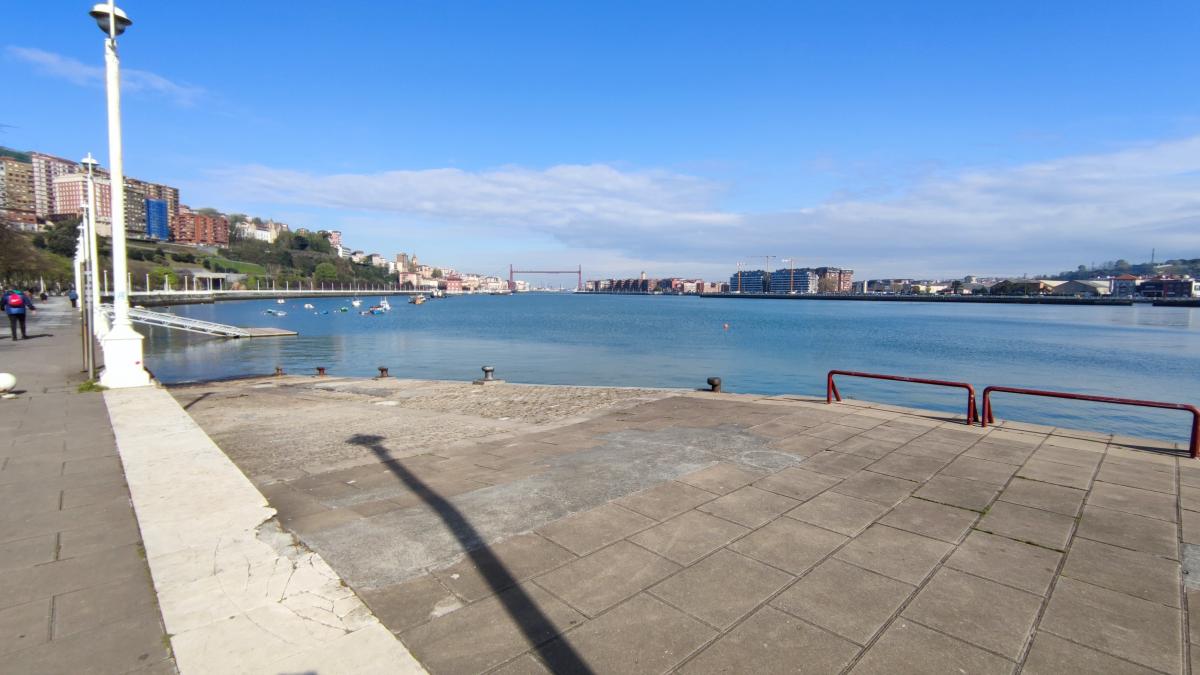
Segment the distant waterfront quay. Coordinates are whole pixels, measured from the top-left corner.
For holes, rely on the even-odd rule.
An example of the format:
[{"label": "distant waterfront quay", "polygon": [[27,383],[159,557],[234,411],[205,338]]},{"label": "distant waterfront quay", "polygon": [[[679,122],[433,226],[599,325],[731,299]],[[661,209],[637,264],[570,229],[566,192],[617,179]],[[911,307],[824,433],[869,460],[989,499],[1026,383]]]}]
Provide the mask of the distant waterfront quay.
[{"label": "distant waterfront quay", "polygon": [[[297,331],[299,336],[262,341],[219,340],[147,327],[147,364],[161,382],[176,383],[272,373],[277,365],[287,373],[312,374],[318,366],[337,376],[373,376],[381,365],[400,377],[465,381],[479,377],[483,364],[497,367],[497,377],[515,382],[574,385],[699,388],[709,376],[721,377],[728,392],[823,396],[825,371],[846,369],[965,381],[981,386],[995,384],[1194,403],[1200,399],[1200,309],[1134,306],[1019,305],[831,301],[821,302],[747,302],[725,298],[543,294],[516,295],[447,297],[416,306],[396,301],[391,312],[374,317],[339,311],[350,299],[339,298],[228,302],[170,308],[177,315],[241,326],[274,327]],[[1067,402],[1051,404],[1015,397],[997,402],[1007,419],[1183,441],[1188,421],[1172,413]],[[900,401],[923,408],[961,413],[959,396],[932,388],[856,380],[844,386],[843,395],[863,400]],[[363,295],[365,305],[382,296]],[[281,307],[286,316],[264,314]]]}]

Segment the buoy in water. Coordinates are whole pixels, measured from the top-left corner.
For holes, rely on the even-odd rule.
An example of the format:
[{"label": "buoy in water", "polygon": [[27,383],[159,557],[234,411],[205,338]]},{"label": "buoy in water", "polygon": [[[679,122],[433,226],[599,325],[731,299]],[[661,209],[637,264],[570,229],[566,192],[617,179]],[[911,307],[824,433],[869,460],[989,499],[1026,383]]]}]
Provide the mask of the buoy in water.
[{"label": "buoy in water", "polygon": [[730,326],[729,323],[724,323],[723,325],[723,329],[725,330],[729,330]]}]

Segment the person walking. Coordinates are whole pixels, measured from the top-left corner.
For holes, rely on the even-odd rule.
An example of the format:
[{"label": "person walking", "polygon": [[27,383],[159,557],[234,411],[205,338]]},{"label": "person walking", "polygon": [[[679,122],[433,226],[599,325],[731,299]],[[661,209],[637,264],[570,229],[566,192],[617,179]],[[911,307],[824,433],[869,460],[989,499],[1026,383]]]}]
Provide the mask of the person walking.
[{"label": "person walking", "polygon": [[4,293],[0,305],[9,318],[12,337],[14,341],[18,340],[18,325],[20,329],[21,339],[28,339],[26,331],[26,312],[35,312],[36,308],[28,295],[18,289],[13,289]]},{"label": "person walking", "polygon": [[78,294],[74,288],[72,288],[68,291],[67,296],[71,303],[72,308],[77,308]]}]

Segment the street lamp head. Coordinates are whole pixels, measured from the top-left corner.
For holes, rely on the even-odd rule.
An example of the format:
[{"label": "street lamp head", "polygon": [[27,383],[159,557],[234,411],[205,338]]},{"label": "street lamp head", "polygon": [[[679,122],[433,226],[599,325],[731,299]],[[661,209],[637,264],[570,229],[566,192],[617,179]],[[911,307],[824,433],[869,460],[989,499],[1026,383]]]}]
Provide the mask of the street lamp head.
[{"label": "street lamp head", "polygon": [[87,156],[81,160],[80,159],[80,164],[89,169],[92,169],[99,166],[99,162],[91,156],[90,151]]},{"label": "street lamp head", "polygon": [[[97,3],[89,13],[96,20],[99,27],[106,35],[121,35],[132,22],[124,12],[119,8],[111,5],[112,15],[110,15],[110,5],[107,3]],[[116,19],[115,30],[109,25],[113,14]]]}]

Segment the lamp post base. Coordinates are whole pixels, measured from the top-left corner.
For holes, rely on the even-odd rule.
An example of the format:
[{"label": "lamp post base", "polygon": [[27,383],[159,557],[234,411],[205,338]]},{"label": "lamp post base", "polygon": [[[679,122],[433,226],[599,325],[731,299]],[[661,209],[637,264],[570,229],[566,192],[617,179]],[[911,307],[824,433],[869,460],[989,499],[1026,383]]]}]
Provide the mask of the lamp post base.
[{"label": "lamp post base", "polygon": [[151,384],[150,377],[143,365],[143,336],[128,326],[114,326],[101,340],[104,357],[105,368],[100,377],[100,384],[105,387],[114,389],[147,386]]}]

